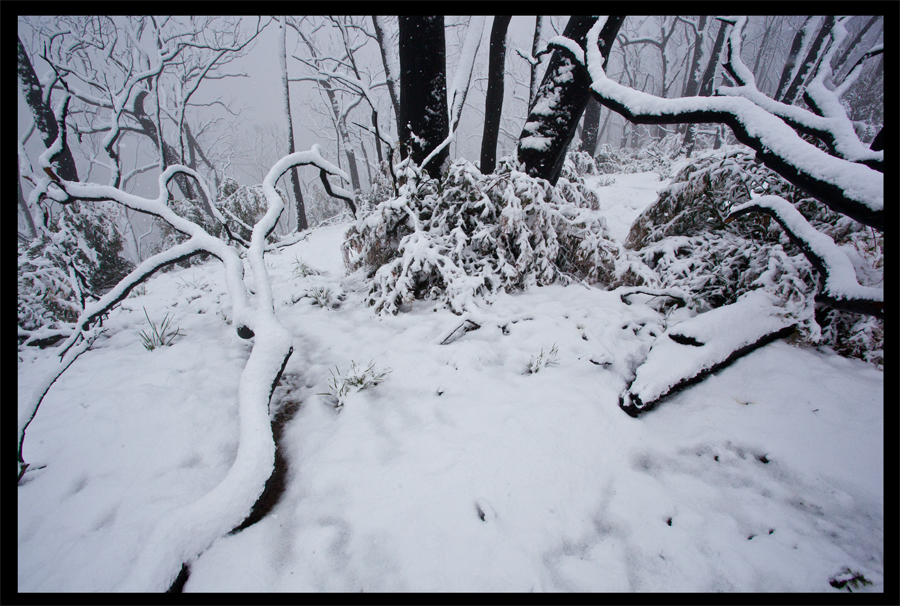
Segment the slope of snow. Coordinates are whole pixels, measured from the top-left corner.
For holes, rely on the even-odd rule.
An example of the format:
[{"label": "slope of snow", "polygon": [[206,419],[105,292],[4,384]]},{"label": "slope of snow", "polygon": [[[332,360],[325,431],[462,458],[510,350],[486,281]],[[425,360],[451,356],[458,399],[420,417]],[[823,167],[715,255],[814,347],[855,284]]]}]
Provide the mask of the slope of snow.
[{"label": "slope of snow", "polygon": [[[634,221],[643,210],[657,199],[658,195],[669,183],[669,179],[660,179],[659,174],[655,172],[630,173],[596,177],[586,176],[585,183],[596,190],[600,203],[600,209],[604,214],[610,235],[614,239],[624,242]],[[610,177],[614,178],[614,184],[598,187],[598,182]]]},{"label": "slope of snow", "polygon": [[[618,398],[647,354],[651,333],[662,334],[667,319],[638,301],[625,306],[616,294],[582,286],[552,286],[506,296],[471,315],[479,326],[441,346],[440,342],[465,320],[423,301],[397,317],[377,318],[361,303],[366,290],[359,276],[345,277],[339,247],[346,224],[315,230],[303,241],[267,257],[277,318],[293,335],[294,350],[273,400],[271,414],[296,401],[300,408],[280,439],[287,464],[285,492],[267,517],[235,535],[220,538],[192,564],[184,591],[836,591],[828,581],[852,569],[883,590],[883,373],[864,363],[777,342],[759,349],[636,420],[619,410]],[[154,528],[172,509],[196,501],[222,481],[238,449],[237,386],[251,347],[225,322],[231,307],[220,262],[151,278],[143,295],[128,297],[103,324],[109,331],[53,385],[25,437],[24,456],[32,466],[18,490],[18,591],[111,591],[120,585]],[[347,395],[340,411],[327,404],[328,381],[353,363],[389,372],[379,385]],[[614,200],[628,201],[627,181],[639,175],[616,175],[617,185],[598,189],[616,237],[627,234],[627,216],[644,208],[615,209]],[[171,346],[147,352],[136,333],[147,328],[143,307],[157,323],[169,312],[182,333]],[[50,349],[19,353],[19,402],[51,361]],[[315,288],[330,289],[335,307],[320,307],[303,295]],[[556,347],[556,362],[527,375],[529,362]],[[301,259],[324,274],[298,277],[291,272]],[[636,185],[644,192],[666,185],[653,175]]]}]

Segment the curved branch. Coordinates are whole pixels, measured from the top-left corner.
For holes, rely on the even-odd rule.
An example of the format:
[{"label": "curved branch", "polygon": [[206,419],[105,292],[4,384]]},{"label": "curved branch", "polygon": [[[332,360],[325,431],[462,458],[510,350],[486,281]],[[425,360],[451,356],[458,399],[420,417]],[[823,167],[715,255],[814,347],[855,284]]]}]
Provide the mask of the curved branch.
[{"label": "curved branch", "polygon": [[815,300],[836,309],[883,318],[884,295],[881,289],[863,286],[858,283],[852,262],[830,237],[812,227],[797,209],[781,197],[770,195],[757,198],[733,208],[724,221],[728,223],[740,216],[753,212],[762,212],[775,219],[819,273],[820,291]]}]

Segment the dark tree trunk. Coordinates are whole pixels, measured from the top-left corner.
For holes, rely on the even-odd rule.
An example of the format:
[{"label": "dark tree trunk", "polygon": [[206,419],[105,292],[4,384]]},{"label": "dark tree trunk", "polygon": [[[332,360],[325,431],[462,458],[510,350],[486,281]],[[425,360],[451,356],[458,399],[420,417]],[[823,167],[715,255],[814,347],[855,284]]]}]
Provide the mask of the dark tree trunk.
[{"label": "dark tree trunk", "polygon": [[581,134],[580,149],[593,156],[595,150],[597,145],[600,125],[601,106],[595,99],[591,98],[588,102],[584,116],[584,126]]},{"label": "dark tree trunk", "polygon": [[[408,157],[419,166],[434,149],[440,145],[449,135],[449,124],[447,108],[445,39],[443,17],[439,16],[413,17],[399,16],[400,112],[399,127],[402,159]],[[448,145],[433,158],[424,168],[432,178],[438,178],[444,163],[449,156]]]},{"label": "dark tree trunk", "polygon": [[[700,73],[700,63],[705,35],[707,16],[704,15],[699,17],[697,32],[695,36],[691,59],[691,63],[689,68],[685,75],[685,80],[682,88],[681,95],[683,97],[696,95],[697,90],[699,86]],[[677,130],[679,134],[686,133],[688,125],[678,125]]]},{"label": "dark tree trunk", "polygon": [[807,17],[794,37],[782,74],[780,81],[773,99],[778,101],[782,100],[782,96],[788,86],[791,72],[795,64],[802,45],[805,34],[805,29],[812,17]]},{"label": "dark tree trunk", "polygon": [[[17,66],[18,76],[24,98],[31,112],[37,128],[41,133],[45,145],[48,149],[56,140],[59,132],[57,123],[52,109],[44,102],[41,85],[28,56],[20,39],[17,36]],[[55,160],[58,176],[64,180],[73,181],[78,181],[77,169],[70,148],[66,145]]]},{"label": "dark tree trunk", "polygon": [[682,93],[682,97],[695,96],[698,92],[700,80],[700,62],[702,55],[703,45],[705,41],[705,33],[707,20],[707,16],[704,15],[699,17],[698,32],[695,38],[691,64],[685,84]]},{"label": "dark tree trunk", "polygon": [[[537,73],[539,64],[532,63],[530,67],[529,94],[528,110],[531,110],[537,91]],[[543,21],[542,23],[543,16],[536,16],[531,56],[536,58],[539,51],[540,40],[541,36]]]},{"label": "dark tree trunk", "polygon": [[859,44],[866,33],[878,19],[878,17],[874,15],[860,30],[851,43],[847,47],[835,64],[838,70],[842,70],[849,58],[851,54]]},{"label": "dark tree trunk", "polygon": [[[586,69],[566,52],[557,49],[553,54],[518,142],[517,155],[526,172],[532,176],[546,179],[555,185],[559,177],[566,152],[575,134],[578,123],[591,95],[589,88],[590,79]],[[562,34],[585,49],[587,34],[596,21],[596,17],[572,16]],[[600,34],[598,43],[604,59],[608,58],[610,48],[625,17],[609,16]]]},{"label": "dark tree trunk", "polygon": [[876,151],[881,151],[884,149],[883,140],[883,127],[875,137],[870,147],[871,150]]},{"label": "dark tree trunk", "polygon": [[502,110],[505,70],[506,36],[511,16],[496,16],[493,23],[490,40],[488,77],[488,85],[485,104],[485,113],[480,166],[481,174],[488,174],[493,173],[496,163],[496,149]]},{"label": "dark tree trunk", "polygon": [[828,16],[810,48],[794,79],[788,87],[781,101],[786,104],[790,105],[797,99],[807,75],[812,71],[817,59],[817,57],[826,37],[829,35],[835,23],[835,16]]}]

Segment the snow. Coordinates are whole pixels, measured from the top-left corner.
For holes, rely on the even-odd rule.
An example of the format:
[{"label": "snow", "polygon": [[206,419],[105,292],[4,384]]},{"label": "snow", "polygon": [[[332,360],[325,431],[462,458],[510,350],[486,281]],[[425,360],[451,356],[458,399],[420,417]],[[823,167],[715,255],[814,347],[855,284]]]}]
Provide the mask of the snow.
[{"label": "snow", "polygon": [[[615,182],[610,185],[598,186],[607,176],[585,177],[586,184],[597,191],[600,202],[600,209],[606,218],[609,234],[615,239],[623,243],[626,239],[632,223],[644,209],[656,200],[659,193],[668,186],[670,179],[663,179],[655,172],[616,174],[614,178]],[[671,174],[676,174],[678,170],[672,170]]]},{"label": "snow", "polygon": [[[418,301],[409,312],[382,319],[362,304],[367,286],[358,275],[345,276],[339,250],[347,224],[314,229],[305,240],[266,255],[275,315],[289,333],[293,351],[272,401],[270,417],[293,401],[300,407],[280,439],[287,465],[285,492],[269,514],[236,535],[215,534],[236,520],[217,516],[250,487],[220,487],[248,440],[247,427],[266,434],[265,411],[257,406],[253,423],[245,424],[238,400],[245,366],[254,389],[268,388],[253,366],[251,343],[236,336],[224,267],[216,261],[149,279],[145,294],[128,297],[104,320],[105,333],[52,386],[27,432],[23,454],[31,466],[18,489],[18,591],[117,591],[132,573],[161,590],[151,568],[135,567],[150,555],[169,571],[181,568],[177,546],[218,535],[192,564],[184,591],[839,591],[828,584],[849,569],[875,584],[859,590],[883,591],[883,373],[865,363],[777,341],[754,352],[635,420],[622,412],[617,401],[649,349],[651,334],[690,328],[692,320],[673,314],[665,317],[633,296],[627,306],[616,293],[582,285],[545,287],[503,296],[463,317]],[[614,234],[627,232],[628,215],[643,208],[614,211],[615,200],[651,200],[651,190],[666,185],[653,175],[615,175],[616,185],[597,189]],[[347,395],[340,411],[325,401],[330,370],[372,362],[391,371],[379,385]],[[54,351],[25,349],[18,365],[19,404],[54,363]],[[143,309],[155,320],[170,312],[183,334],[168,347],[144,351],[137,333],[147,327]],[[302,294],[320,286],[347,297],[334,309],[313,305]],[[529,361],[556,346],[559,363],[526,375]],[[323,273],[300,278],[291,273],[297,258]],[[480,326],[441,345],[466,319]],[[271,348],[254,345],[253,356],[265,356],[288,345],[279,341]],[[206,512],[187,527],[184,511]],[[266,452],[249,457],[265,472]],[[276,335],[276,327],[256,325],[257,334]],[[174,528],[189,532],[159,544]]]},{"label": "snow", "polygon": [[[683,381],[691,379],[725,361],[736,351],[755,344],[762,339],[791,325],[792,320],[778,313],[777,298],[761,289],[747,293],[733,304],[720,307],[681,322],[667,329],[661,338],[655,341],[646,360],[637,370],[635,380],[628,390],[625,405],[646,406],[659,399]],[[633,402],[634,398],[639,398],[639,402]]]}]

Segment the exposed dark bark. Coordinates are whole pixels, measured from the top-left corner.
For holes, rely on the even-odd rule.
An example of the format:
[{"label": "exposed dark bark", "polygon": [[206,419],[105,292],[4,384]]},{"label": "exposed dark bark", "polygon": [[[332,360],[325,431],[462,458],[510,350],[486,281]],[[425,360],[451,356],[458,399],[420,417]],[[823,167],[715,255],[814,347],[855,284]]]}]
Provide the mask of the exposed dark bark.
[{"label": "exposed dark bark", "polygon": [[[700,63],[706,31],[707,17],[704,15],[699,18],[697,33],[695,37],[692,59],[681,97],[695,96],[699,90],[700,76]],[[685,138],[682,147],[686,147],[687,138]],[[695,136],[692,133],[691,137]]]},{"label": "exposed dark bark", "polygon": [[21,185],[20,169],[17,162],[17,181],[18,193],[17,202],[21,211],[24,215],[26,220],[26,224],[28,228],[28,237],[33,238],[37,236],[37,230],[31,213],[24,198]]},{"label": "exposed dark bark", "polygon": [[511,16],[495,16],[490,38],[488,77],[488,86],[486,94],[484,123],[480,164],[482,174],[492,174],[496,164],[496,149],[502,110],[504,87],[506,47],[506,36]]},{"label": "exposed dark bark", "polygon": [[[143,102],[147,95],[147,91],[141,91],[136,96],[132,115],[140,127],[140,132],[155,142],[162,140],[163,160],[166,166],[180,164],[180,154],[169,144],[160,138],[156,123],[146,112],[143,106]],[[176,184],[186,198],[199,201],[203,209],[210,217],[214,216],[209,201],[201,188],[195,185],[186,175],[180,173],[173,178]]]},{"label": "exposed dark bark", "polygon": [[[536,96],[538,83],[537,80],[537,74],[539,66],[539,62],[530,64],[529,95],[528,109],[531,110]],[[543,16],[536,16],[535,26],[531,54],[532,57],[536,59],[538,55],[543,22]]]},{"label": "exposed dark bark", "polygon": [[683,379],[660,396],[651,402],[642,402],[637,395],[631,394],[630,401],[626,405],[623,393],[619,400],[619,406],[630,416],[635,417],[654,408],[666,399],[685,388],[698,383],[710,375],[730,365],[738,359],[759,348],[780,338],[789,337],[796,329],[796,325],[790,325],[762,337],[755,342],[747,345],[734,351],[722,361],[708,368],[700,370],[696,375]]},{"label": "exposed dark bark", "polygon": [[[529,175],[546,179],[555,185],[559,177],[566,152],[575,134],[578,123],[591,95],[589,88],[590,80],[586,68],[566,51],[557,48],[553,54],[518,142],[517,151],[518,160]],[[587,34],[596,21],[596,17],[572,16],[562,34],[585,49]],[[623,16],[609,16],[601,32],[598,43],[604,60],[608,59],[610,48],[624,20]]]},{"label": "exposed dark bark", "polygon": [[581,134],[580,149],[593,156],[595,150],[597,145],[600,125],[601,106],[595,99],[590,98],[587,105],[584,116],[584,126]]},{"label": "exposed dark bark", "polygon": [[884,150],[883,139],[883,127],[878,133],[871,144],[870,149],[874,151],[880,151]]},{"label": "exposed dark bark", "polygon": [[855,50],[868,30],[875,24],[878,19],[878,16],[874,16],[865,24],[847,47],[835,64],[839,70],[844,66],[850,57],[851,53]]},{"label": "exposed dark bark", "polygon": [[[444,23],[442,16],[399,16],[400,100],[400,114],[399,127],[402,159],[408,156],[418,166],[449,136],[449,123],[447,111],[446,64]],[[443,165],[449,156],[449,149],[445,146],[424,168],[432,178],[439,178]]]},{"label": "exposed dark bark", "polygon": [[[19,82],[26,102],[31,112],[37,128],[41,133],[44,144],[48,148],[56,141],[59,130],[53,111],[44,101],[42,87],[21,41],[17,36],[17,70]],[[77,170],[74,159],[68,146],[64,145],[62,152],[55,157],[56,172],[63,180],[78,181]]]}]

